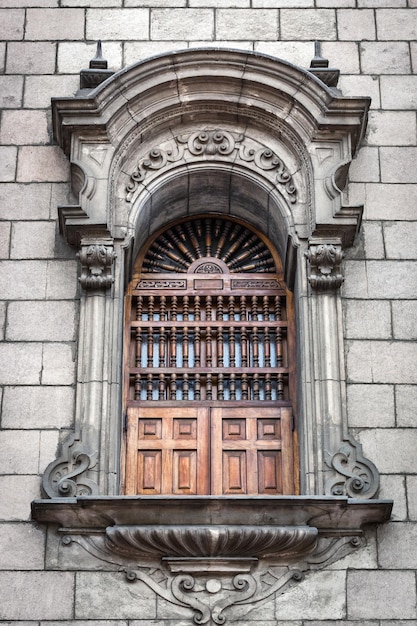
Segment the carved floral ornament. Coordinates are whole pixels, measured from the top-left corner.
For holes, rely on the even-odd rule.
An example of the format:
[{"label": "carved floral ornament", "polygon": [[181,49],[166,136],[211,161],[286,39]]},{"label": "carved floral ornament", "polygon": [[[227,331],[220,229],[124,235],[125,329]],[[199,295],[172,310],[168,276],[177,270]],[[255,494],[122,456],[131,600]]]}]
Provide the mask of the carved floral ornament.
[{"label": "carved floral ornament", "polygon": [[147,156],[139,161],[135,170],[130,177],[130,181],[126,189],[126,200],[131,202],[139,185],[150,172],[163,169],[169,164],[181,161],[189,162],[198,157],[203,157],[207,160],[218,160],[224,158],[243,164],[251,163],[254,167],[269,174],[276,185],[282,188],[289,202],[293,205],[297,200],[297,190],[294,183],[293,178],[283,160],[269,148],[260,145],[241,134],[221,129],[196,131],[188,135],[178,136],[160,146],[155,146],[148,152]]}]

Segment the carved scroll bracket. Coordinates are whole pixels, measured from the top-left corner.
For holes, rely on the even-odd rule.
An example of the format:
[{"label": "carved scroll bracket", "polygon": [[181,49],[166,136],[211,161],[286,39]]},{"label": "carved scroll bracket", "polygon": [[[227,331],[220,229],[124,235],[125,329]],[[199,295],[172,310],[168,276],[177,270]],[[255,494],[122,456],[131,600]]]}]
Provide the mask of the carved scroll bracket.
[{"label": "carved scroll bracket", "polygon": [[316,291],[333,291],[339,289],[344,280],[341,270],[341,264],[343,257],[341,245],[337,243],[320,243],[314,244],[310,244],[309,248],[305,255],[310,265],[309,281],[312,288]]},{"label": "carved scroll bracket", "polygon": [[113,264],[116,254],[113,250],[113,241],[109,239],[98,241],[93,239],[81,240],[81,250],[77,255],[81,263],[81,274],[79,278],[80,285],[87,290],[104,290],[110,288],[114,281],[113,270]]},{"label": "carved scroll bracket", "polygon": [[49,464],[44,473],[42,483],[42,488],[46,495],[50,498],[74,496],[89,496],[98,494],[98,486],[94,481],[86,477],[86,472],[97,464],[97,452],[92,453],[83,445],[80,433],[71,433],[63,442],[57,459]]},{"label": "carved scroll bracket", "polygon": [[327,495],[346,496],[353,498],[361,498],[368,499],[372,498],[377,494],[379,487],[379,474],[374,464],[362,455],[362,446],[351,437],[348,440],[344,441],[338,450],[332,454],[327,451],[325,461],[327,466],[336,472],[336,476],[329,478],[325,486],[325,492]]}]

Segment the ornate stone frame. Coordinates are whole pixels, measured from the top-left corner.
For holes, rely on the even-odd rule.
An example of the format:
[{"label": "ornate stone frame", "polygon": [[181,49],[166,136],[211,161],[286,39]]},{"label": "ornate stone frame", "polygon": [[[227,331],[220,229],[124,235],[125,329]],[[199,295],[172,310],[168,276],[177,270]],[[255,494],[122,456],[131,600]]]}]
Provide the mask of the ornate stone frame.
[{"label": "ornate stone frame", "polygon": [[[316,527],[311,503],[316,497],[328,496],[323,505],[338,522],[317,532],[342,539],[360,536],[363,524],[388,519],[390,503],[377,501],[366,504],[378,491],[378,473],[373,463],[363,457],[360,445],[348,434],[345,397],[344,355],[339,288],[343,280],[342,267],[343,249],[352,245],[360,224],[362,207],[344,207],[342,193],[351,161],[365,132],[369,98],[343,98],[335,88],[326,86],[314,73],[263,55],[231,50],[199,50],[166,54],[121,70],[92,90],[83,90],[75,97],[52,100],[55,137],[71,161],[72,185],[79,203],[59,208],[61,230],[70,245],[79,246],[81,301],[75,432],[45,472],[43,486],[48,499],[33,503],[35,519],[60,523],[76,536],[80,525],[70,521],[74,511],[88,508],[90,515],[84,516],[81,535],[90,535],[104,506],[117,509],[106,517],[109,527],[120,526],[126,499],[119,495],[120,455],[123,417],[121,413],[121,366],[124,289],[133,260],[148,237],[165,223],[196,211],[233,215],[256,226],[274,244],[283,260],[287,284],[294,290],[297,305],[301,496],[286,500],[290,515],[275,514],[274,525]],[[350,527],[340,513],[341,500],[349,510],[349,497],[360,501],[361,514]],[[303,556],[317,553],[316,531],[307,530]],[[234,505],[224,499],[216,499],[226,519]],[[128,521],[131,528],[145,524],[135,507],[138,516]],[[140,498],[141,507],[154,509],[156,500]],[[117,552],[112,541],[105,540],[105,554]],[[283,559],[287,565],[300,555],[289,552]],[[226,550],[216,556],[230,563],[231,554]],[[301,522],[295,513],[301,505],[306,512]],[[250,588],[253,583],[236,581],[237,588]],[[184,587],[192,583],[183,580],[182,603],[186,606]],[[243,524],[254,526],[252,512]],[[260,547],[255,558],[265,556]],[[210,555],[193,554],[200,559]]]}]

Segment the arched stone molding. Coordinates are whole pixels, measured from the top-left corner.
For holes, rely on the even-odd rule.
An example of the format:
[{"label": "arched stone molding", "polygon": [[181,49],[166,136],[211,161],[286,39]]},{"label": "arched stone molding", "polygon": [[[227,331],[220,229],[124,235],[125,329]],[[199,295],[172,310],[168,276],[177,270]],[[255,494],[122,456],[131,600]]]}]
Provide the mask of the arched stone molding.
[{"label": "arched stone molding", "polygon": [[[98,452],[97,462],[86,470],[88,478],[96,482],[99,494],[118,495],[121,422],[121,346],[124,288],[133,260],[148,237],[169,221],[197,212],[227,214],[256,226],[275,246],[283,261],[287,283],[294,289],[297,304],[299,369],[299,401],[301,448],[301,491],[305,494],[334,493],[365,498],[374,496],[379,486],[375,467],[361,455],[360,446],[348,436],[345,409],[345,382],[339,287],[342,281],[341,264],[343,249],[351,245],[360,222],[361,207],[343,207],[342,196],[350,162],[365,131],[369,98],[345,98],[308,71],[263,55],[231,50],[197,50],[162,55],[119,71],[94,90],[81,92],[77,97],[52,100],[55,137],[71,160],[72,184],[79,204],[60,208],[60,227],[70,244],[79,246],[83,266],[76,419],[77,433],[91,456]],[[72,456],[72,472],[76,471],[77,456]]]}]

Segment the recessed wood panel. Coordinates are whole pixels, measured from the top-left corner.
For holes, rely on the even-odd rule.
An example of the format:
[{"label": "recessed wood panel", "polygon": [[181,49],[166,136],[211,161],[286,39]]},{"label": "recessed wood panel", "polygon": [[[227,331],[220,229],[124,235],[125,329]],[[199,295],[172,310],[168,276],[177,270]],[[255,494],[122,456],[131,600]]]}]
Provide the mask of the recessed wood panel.
[{"label": "recessed wood panel", "polygon": [[173,493],[179,495],[196,495],[197,491],[197,450],[184,450],[180,451],[176,450],[173,455]]},{"label": "recessed wood panel", "polygon": [[281,453],[278,451],[259,451],[258,456],[259,494],[277,495],[282,494],[282,487],[281,472],[282,464]]},{"label": "recessed wood panel", "polygon": [[138,454],[138,477],[137,481],[138,487],[138,493],[152,495],[161,493],[162,481],[162,455],[161,451],[149,450],[140,450]]},{"label": "recessed wood panel", "polygon": [[241,495],[247,493],[247,460],[245,451],[223,451],[223,494],[237,494]]}]

